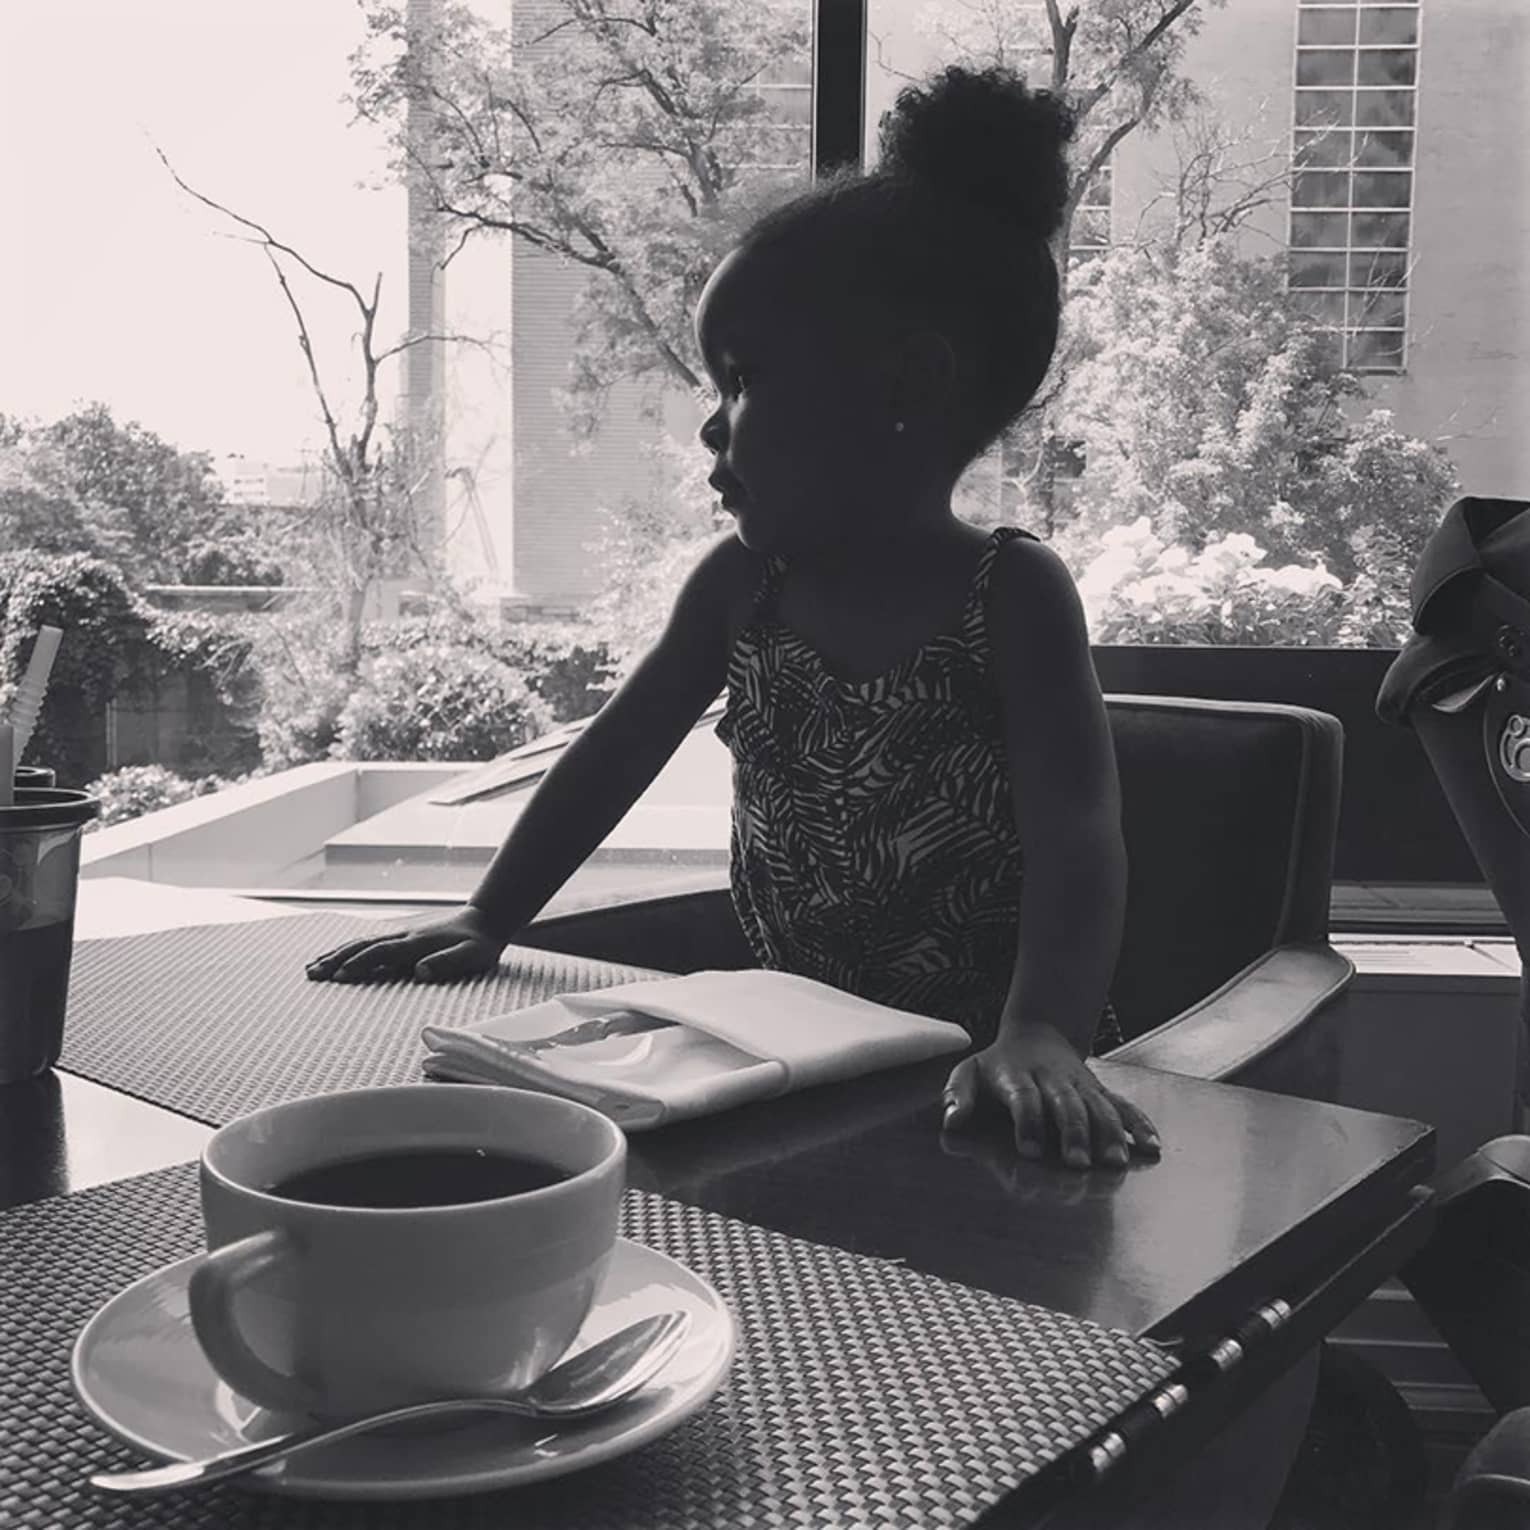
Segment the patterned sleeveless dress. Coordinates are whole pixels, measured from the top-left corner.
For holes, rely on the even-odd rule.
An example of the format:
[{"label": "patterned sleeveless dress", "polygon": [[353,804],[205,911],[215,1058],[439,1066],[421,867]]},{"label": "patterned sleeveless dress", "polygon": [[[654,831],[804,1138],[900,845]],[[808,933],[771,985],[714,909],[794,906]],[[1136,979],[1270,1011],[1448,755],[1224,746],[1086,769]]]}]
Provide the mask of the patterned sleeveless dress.
[{"label": "patterned sleeveless dress", "polygon": [[[815,649],[778,621],[776,607],[786,561],[769,559],[752,614],[729,659],[727,703],[716,730],[735,760],[730,886],[741,923],[760,965],[811,977],[874,1001],[960,1022],[980,1044],[992,1039],[1012,977],[1017,946],[1022,866],[987,634],[986,602],[996,556],[1006,540],[1029,533],[1001,526],[983,549],[957,630],[936,636],[896,667],[867,682],[847,682],[830,672]],[[1106,1010],[1093,1049],[1101,1052],[1120,1040],[1114,1014]]]}]

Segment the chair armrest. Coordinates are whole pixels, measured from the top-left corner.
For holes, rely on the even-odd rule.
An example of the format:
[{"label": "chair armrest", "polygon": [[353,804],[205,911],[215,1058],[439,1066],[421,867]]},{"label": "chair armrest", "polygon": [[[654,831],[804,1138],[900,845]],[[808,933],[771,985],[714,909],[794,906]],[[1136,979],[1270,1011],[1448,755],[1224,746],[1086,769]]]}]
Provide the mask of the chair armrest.
[{"label": "chair armrest", "polygon": [[1506,1414],[1473,1449],[1457,1475],[1442,1521],[1442,1530],[1521,1530],[1530,1520],[1530,1407]]},{"label": "chair armrest", "polygon": [[1159,1026],[1109,1052],[1109,1059],[1214,1081],[1236,1074],[1289,1040],[1320,1009],[1345,988],[1356,970],[1348,958],[1324,944],[1281,946],[1267,952],[1207,998]]}]

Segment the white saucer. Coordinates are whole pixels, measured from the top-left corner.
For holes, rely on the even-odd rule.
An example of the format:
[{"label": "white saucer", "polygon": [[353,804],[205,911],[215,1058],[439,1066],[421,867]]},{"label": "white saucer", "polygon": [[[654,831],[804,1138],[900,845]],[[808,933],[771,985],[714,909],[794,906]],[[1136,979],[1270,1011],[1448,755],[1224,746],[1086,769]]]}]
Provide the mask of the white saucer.
[{"label": "white saucer", "polygon": [[[646,1245],[618,1238],[595,1304],[570,1353],[649,1314],[678,1308],[690,1312],[693,1326],[678,1352],[646,1388],[626,1403],[582,1421],[555,1424],[504,1417],[466,1418],[421,1432],[363,1436],[300,1453],[288,1463],[235,1480],[263,1491],[307,1497],[386,1499],[464,1494],[517,1485],[572,1472],[630,1451],[670,1431],[706,1404],[722,1385],[735,1348],[734,1319],[717,1292],[694,1272]],[[189,1317],[187,1283],[198,1254],[170,1265],[123,1289],[92,1317],[76,1340],[72,1361],[72,1385],[85,1408],[114,1435],[152,1456],[177,1460],[211,1455],[292,1427],[292,1417],[262,1409],[228,1387],[215,1375],[199,1346]]]}]

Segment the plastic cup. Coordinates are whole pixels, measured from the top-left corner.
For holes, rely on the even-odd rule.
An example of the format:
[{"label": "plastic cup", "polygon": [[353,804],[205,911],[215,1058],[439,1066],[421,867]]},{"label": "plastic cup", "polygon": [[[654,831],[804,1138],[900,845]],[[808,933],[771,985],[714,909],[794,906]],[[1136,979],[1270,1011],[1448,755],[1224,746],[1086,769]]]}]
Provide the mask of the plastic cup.
[{"label": "plastic cup", "polygon": [[62,1047],[77,893],[81,838],[84,825],[99,812],[99,800],[75,790],[26,788],[16,790],[14,806],[0,809],[0,1086],[43,1074],[56,1063]]}]

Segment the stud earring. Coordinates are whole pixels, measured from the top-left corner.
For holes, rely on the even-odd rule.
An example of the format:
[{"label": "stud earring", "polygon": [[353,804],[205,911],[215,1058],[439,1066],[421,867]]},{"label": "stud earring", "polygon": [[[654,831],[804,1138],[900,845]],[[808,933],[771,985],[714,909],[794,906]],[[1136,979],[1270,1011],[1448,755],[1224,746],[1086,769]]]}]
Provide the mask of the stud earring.
[{"label": "stud earring", "polygon": [[898,433],[903,433],[905,430],[905,422],[901,420],[897,420],[894,424],[894,430]]}]

